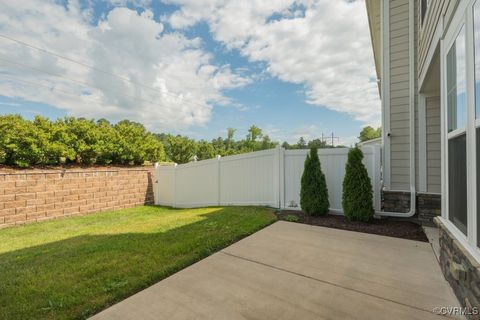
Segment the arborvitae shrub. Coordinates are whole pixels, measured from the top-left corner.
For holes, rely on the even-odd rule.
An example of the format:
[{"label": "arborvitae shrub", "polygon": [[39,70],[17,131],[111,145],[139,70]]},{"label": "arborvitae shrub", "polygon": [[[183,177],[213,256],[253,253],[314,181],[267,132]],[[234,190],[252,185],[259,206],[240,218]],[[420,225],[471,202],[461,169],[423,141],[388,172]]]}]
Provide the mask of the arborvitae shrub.
[{"label": "arborvitae shrub", "polygon": [[305,160],[304,169],[301,180],[301,185],[300,202],[302,210],[308,214],[314,216],[326,214],[329,210],[329,206],[328,191],[325,176],[322,171],[316,148],[311,148],[310,153]]},{"label": "arborvitae shrub", "polygon": [[345,216],[350,220],[357,220],[367,222],[371,220],[374,214],[373,201],[373,191],[371,182],[367,170],[362,162],[363,154],[359,148],[354,148],[349,151],[344,180],[343,185],[342,205]]}]

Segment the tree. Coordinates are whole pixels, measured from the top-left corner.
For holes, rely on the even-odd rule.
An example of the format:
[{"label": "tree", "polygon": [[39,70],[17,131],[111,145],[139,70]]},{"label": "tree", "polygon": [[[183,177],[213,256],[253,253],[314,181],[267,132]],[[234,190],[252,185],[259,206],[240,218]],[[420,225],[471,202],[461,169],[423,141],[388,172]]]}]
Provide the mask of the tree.
[{"label": "tree", "polygon": [[305,137],[300,137],[299,141],[297,142],[296,147],[298,149],[306,149],[307,147],[307,143],[305,139],[303,138]]},{"label": "tree", "polygon": [[358,148],[352,148],[349,152],[348,157],[343,185],[342,204],[345,216],[350,220],[357,220],[366,222],[371,220],[374,214],[373,201],[373,191],[371,182],[364,164],[362,163],[363,155],[362,151]]},{"label": "tree", "polygon": [[25,167],[33,165],[51,165],[75,162],[79,164],[142,164],[146,161],[154,162],[164,160],[165,156],[162,143],[141,124],[125,120],[114,126],[104,119],[96,121],[83,118],[68,117],[54,121],[38,116],[32,121],[26,120],[19,116],[8,115],[0,117],[0,163],[17,166]]},{"label": "tree", "polygon": [[288,142],[286,141],[284,141],[281,146],[285,149],[290,149],[292,148]]},{"label": "tree", "polygon": [[362,129],[358,138],[359,138],[360,142],[362,142],[374,139],[381,137],[382,132],[381,127],[374,129],[374,128],[370,126],[367,126]]},{"label": "tree", "polygon": [[262,130],[258,127],[254,125],[253,125],[249,128],[248,133],[246,138],[247,142],[256,142],[258,137],[258,139],[262,138],[263,134],[262,135]]},{"label": "tree", "polygon": [[234,134],[236,130],[236,129],[229,127],[231,128],[227,128],[227,136],[225,149],[228,150],[232,149],[234,140],[233,141]]},{"label": "tree", "polygon": [[126,163],[142,164],[146,161],[154,162],[163,160],[165,157],[164,149],[162,143],[150,133],[146,131],[145,127],[142,124],[126,120],[122,120],[115,127],[115,128],[121,137],[121,141],[123,141],[123,147],[122,160]]},{"label": "tree", "polygon": [[225,145],[227,144],[222,137],[219,137],[215,139],[212,139],[211,144],[214,149],[215,153],[215,154],[222,155],[222,156],[229,152],[226,150]]},{"label": "tree", "polygon": [[264,135],[262,139],[261,143],[259,147],[260,150],[265,150],[269,149],[274,148],[279,144],[276,142],[271,141],[270,137],[268,135]]},{"label": "tree", "polygon": [[60,122],[53,122],[50,120],[37,115],[33,122],[34,126],[41,132],[44,139],[45,139],[41,147],[44,150],[45,156],[41,164],[55,164],[60,162],[62,163],[74,160],[76,155],[75,150],[62,142],[68,139],[67,127]]},{"label": "tree", "polygon": [[326,142],[321,140],[322,139],[315,139],[308,142],[308,148],[318,148],[316,149],[326,148],[327,146]]},{"label": "tree", "polygon": [[0,145],[2,162],[8,165],[13,165],[23,167],[27,167],[31,165],[40,164],[44,163],[46,157],[45,148],[48,143],[48,137],[31,122],[23,119],[20,115],[8,115],[0,118]]},{"label": "tree", "polygon": [[325,176],[322,171],[320,162],[318,156],[318,152],[316,148],[311,148],[304,165],[304,171],[301,178],[301,183],[300,202],[302,210],[308,214],[314,216],[328,214],[330,203],[329,205],[328,192]]},{"label": "tree", "polygon": [[214,158],[216,154],[215,155],[215,150],[211,143],[210,143],[206,141],[202,140],[197,143],[197,152],[196,154],[198,158],[198,160],[204,160]]},{"label": "tree", "polygon": [[192,160],[197,151],[196,146],[197,148],[195,141],[192,139],[178,135],[177,136],[169,135],[165,146],[165,150],[168,160],[177,163],[181,164],[186,163]]},{"label": "tree", "polygon": [[228,128],[227,129],[227,138],[229,141],[233,141],[234,134],[236,131],[236,129],[230,127]]}]

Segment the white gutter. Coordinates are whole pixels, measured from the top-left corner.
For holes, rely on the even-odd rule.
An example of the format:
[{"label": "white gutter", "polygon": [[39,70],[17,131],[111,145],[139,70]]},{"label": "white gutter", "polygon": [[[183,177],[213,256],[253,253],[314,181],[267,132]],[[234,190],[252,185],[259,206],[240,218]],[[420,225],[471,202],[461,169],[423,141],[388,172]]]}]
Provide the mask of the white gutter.
[{"label": "white gutter", "polygon": [[[415,45],[415,32],[414,27],[415,11],[414,0],[409,0],[409,78],[410,82],[409,89],[409,93],[410,97],[409,102],[409,144],[410,158],[409,164],[410,168],[409,173],[410,179],[410,211],[405,213],[397,212],[384,212],[386,211],[374,212],[377,216],[400,217],[412,217],[416,212],[416,197],[415,162],[415,57],[414,53]],[[390,133],[383,138],[390,139]],[[383,102],[389,104],[391,101],[385,101]]]}]

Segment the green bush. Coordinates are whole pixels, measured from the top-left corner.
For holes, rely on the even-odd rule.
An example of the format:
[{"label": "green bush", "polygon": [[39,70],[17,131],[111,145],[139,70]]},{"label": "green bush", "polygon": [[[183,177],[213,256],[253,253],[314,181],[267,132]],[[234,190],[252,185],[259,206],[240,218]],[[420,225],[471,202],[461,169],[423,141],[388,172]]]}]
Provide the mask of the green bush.
[{"label": "green bush", "polygon": [[323,215],[329,212],[329,207],[328,191],[327,187],[325,177],[321,169],[321,166],[316,148],[311,148],[310,153],[305,160],[304,169],[301,180],[300,204],[303,211],[310,215]]},{"label": "green bush", "polygon": [[290,214],[285,217],[285,221],[293,222],[297,222],[299,221],[299,217],[295,215],[291,214]]},{"label": "green bush", "polygon": [[192,139],[179,135],[175,136],[171,135],[166,136],[165,149],[168,161],[171,161],[180,164],[186,163],[191,161],[197,152],[197,146],[196,142]]},{"label": "green bush", "polygon": [[4,159],[4,163],[22,167],[27,167],[32,164],[40,164],[47,161],[46,152],[48,148],[48,139],[45,133],[37,128],[32,122],[25,120],[19,116],[9,115],[0,117],[0,146]]},{"label": "green bush", "polygon": [[151,133],[146,130],[143,125],[125,120],[113,125],[103,119],[96,122],[88,119],[68,117],[54,121],[38,116],[32,121],[26,120],[17,115],[0,116],[0,164],[24,167],[35,165],[52,165],[68,163],[108,165],[113,164],[142,164],[146,161],[152,162],[165,160],[165,154],[162,143]]},{"label": "green bush", "polygon": [[373,201],[373,191],[371,182],[364,164],[362,163],[363,155],[362,151],[358,148],[354,148],[349,151],[345,175],[343,183],[343,187],[342,204],[345,216],[350,220],[357,220],[367,222],[371,220],[374,214]]}]

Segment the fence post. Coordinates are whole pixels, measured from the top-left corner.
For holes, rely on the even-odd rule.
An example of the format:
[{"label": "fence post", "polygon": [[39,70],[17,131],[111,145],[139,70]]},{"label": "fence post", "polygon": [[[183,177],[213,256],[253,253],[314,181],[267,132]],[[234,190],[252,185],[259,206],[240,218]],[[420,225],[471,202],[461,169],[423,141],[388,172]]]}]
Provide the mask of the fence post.
[{"label": "fence post", "polygon": [[159,205],[159,164],[157,161],[154,166],[154,178],[155,180],[153,185],[154,203],[155,205]]},{"label": "fence post", "polygon": [[221,202],[221,171],[220,173],[221,168],[220,164],[221,158],[220,154],[216,156],[217,162],[217,205],[220,206]]},{"label": "fence post", "polygon": [[176,188],[176,169],[178,164],[176,163],[174,163],[173,172],[173,206],[175,209],[177,205],[176,196],[177,193]]},{"label": "fence post", "polygon": [[281,193],[282,187],[281,179],[282,163],[282,150],[281,146],[277,146],[274,151],[274,155],[273,172],[274,172],[273,179],[273,185],[274,199],[273,199],[276,207],[280,208],[283,206],[281,205],[282,199]]},{"label": "fence post", "polygon": [[282,147],[280,147],[278,153],[279,151],[279,208],[281,209],[285,208],[285,149]]}]

